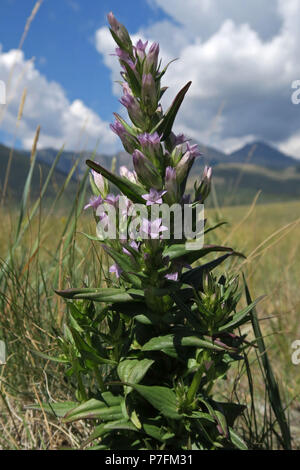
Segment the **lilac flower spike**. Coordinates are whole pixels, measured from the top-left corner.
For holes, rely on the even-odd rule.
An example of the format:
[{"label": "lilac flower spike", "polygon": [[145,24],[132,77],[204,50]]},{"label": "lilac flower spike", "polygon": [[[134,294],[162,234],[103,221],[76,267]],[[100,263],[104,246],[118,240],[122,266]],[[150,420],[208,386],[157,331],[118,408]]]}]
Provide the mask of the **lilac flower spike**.
[{"label": "lilac flower spike", "polygon": [[145,194],[141,197],[147,201],[146,206],[147,204],[147,206],[155,204],[162,204],[162,196],[167,192],[166,190],[162,191],[158,191],[152,188],[151,188],[149,192],[149,194]]},{"label": "lilac flower spike", "polygon": [[110,274],[111,273],[114,273],[115,274],[117,278],[119,278],[123,271],[122,270],[117,264],[113,264],[109,269]]},{"label": "lilac flower spike", "polygon": [[98,207],[98,206],[102,204],[103,200],[101,196],[92,196],[90,199],[89,203],[84,207],[84,211],[85,210],[90,207],[92,207],[95,211]]}]

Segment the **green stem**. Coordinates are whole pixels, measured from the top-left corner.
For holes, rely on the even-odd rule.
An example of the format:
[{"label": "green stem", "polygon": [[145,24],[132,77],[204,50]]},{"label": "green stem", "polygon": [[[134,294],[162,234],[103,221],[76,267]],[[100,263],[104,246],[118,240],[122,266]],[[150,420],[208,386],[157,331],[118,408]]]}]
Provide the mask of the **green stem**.
[{"label": "green stem", "polygon": [[200,385],[201,379],[203,374],[203,370],[202,367],[200,367],[194,376],[190,387],[187,394],[187,400],[188,404],[191,404],[193,401],[196,395]]}]

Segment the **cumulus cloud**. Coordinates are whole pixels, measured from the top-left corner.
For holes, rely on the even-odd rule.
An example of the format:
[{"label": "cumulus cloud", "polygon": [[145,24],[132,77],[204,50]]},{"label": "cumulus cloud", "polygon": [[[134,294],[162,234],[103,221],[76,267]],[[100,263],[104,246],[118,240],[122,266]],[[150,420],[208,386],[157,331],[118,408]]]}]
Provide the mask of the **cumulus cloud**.
[{"label": "cumulus cloud", "polygon": [[[166,80],[171,90],[165,95],[165,104],[172,99],[171,95],[184,85],[187,79],[191,79],[193,83],[176,122],[177,131],[182,130],[192,137],[207,144],[214,145],[225,151],[230,151],[254,139],[264,140],[277,145],[288,153],[300,157],[299,122],[300,108],[291,103],[292,81],[300,78],[300,63],[298,58],[300,41],[300,4],[298,0],[279,0],[272,2],[268,0],[253,0],[241,3],[233,0],[181,0],[152,0],[152,2],[164,10],[171,18],[154,24],[135,33],[135,37],[139,36],[161,42],[162,57],[167,60],[180,56],[180,60],[172,64],[172,72],[167,74]],[[108,55],[113,51],[113,44],[105,27],[96,32],[96,47],[103,56],[106,64],[111,70],[113,79],[116,81],[119,67],[116,58]],[[118,94],[119,90],[114,86],[113,93]]]},{"label": "cumulus cloud", "polygon": [[56,82],[50,81],[36,69],[33,61],[25,59],[23,51],[13,50],[4,53],[0,48],[0,77],[6,83],[7,93],[7,105],[2,110],[0,128],[8,137],[12,135],[12,129],[15,129],[16,119],[21,98],[24,88],[28,89],[23,114],[18,130],[17,136],[25,148],[31,148],[37,125],[41,126],[39,148],[50,147],[58,148],[65,144],[65,149],[76,150],[92,150],[98,145],[98,151],[112,153],[117,147],[117,139],[109,129],[108,123],[102,120],[94,111],[89,108],[79,99],[72,102],[68,100],[65,90]]}]

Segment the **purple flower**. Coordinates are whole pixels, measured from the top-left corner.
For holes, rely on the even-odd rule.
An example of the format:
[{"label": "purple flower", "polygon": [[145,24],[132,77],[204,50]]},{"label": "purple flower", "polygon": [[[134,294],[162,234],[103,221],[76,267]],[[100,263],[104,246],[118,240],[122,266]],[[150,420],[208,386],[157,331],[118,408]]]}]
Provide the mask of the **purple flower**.
[{"label": "purple flower", "polygon": [[198,189],[196,186],[195,193],[195,201],[197,201],[204,202],[204,201],[208,196],[210,192],[211,188],[212,168],[207,166],[205,166],[203,173],[202,178],[198,187]]},{"label": "purple flower", "polygon": [[137,182],[137,177],[136,173],[129,170],[128,170],[126,166],[121,166],[119,170],[121,176],[126,178],[132,182],[135,183]]},{"label": "purple flower", "polygon": [[136,98],[123,87],[124,93],[120,100],[121,104],[122,104],[127,108],[129,116],[136,126],[140,127],[142,126],[144,121],[143,119],[144,117],[139,104]]},{"label": "purple flower", "polygon": [[192,157],[196,157],[201,155],[203,154],[199,151],[198,146],[197,144],[191,145],[190,145],[189,142],[186,143],[187,147],[187,152],[189,152],[190,153]]},{"label": "purple flower", "polygon": [[141,90],[143,104],[148,110],[150,113],[155,111],[157,107],[158,103],[156,85],[153,77],[152,74],[143,74],[142,83],[142,92]]},{"label": "purple flower", "polygon": [[141,145],[146,148],[149,147],[153,147],[157,150],[159,148],[161,140],[161,136],[156,132],[152,133],[154,134],[145,133],[138,136],[138,139]]},{"label": "purple flower", "polygon": [[166,190],[162,191],[158,191],[152,188],[151,188],[149,192],[149,194],[145,194],[141,197],[147,201],[146,206],[147,204],[147,206],[155,204],[162,204],[162,196],[167,192]]},{"label": "purple flower", "polygon": [[134,138],[128,133],[122,123],[120,122],[116,119],[115,123],[110,125],[111,130],[121,139],[123,145],[125,150],[129,153],[132,153],[136,147],[136,143]]},{"label": "purple flower", "polygon": [[125,62],[127,62],[131,59],[130,58],[129,54],[125,51],[118,47],[115,50],[116,54],[112,54],[112,55],[116,55],[119,59]]},{"label": "purple flower", "polygon": [[110,273],[114,273],[115,274],[117,278],[119,278],[123,271],[118,265],[119,264],[113,264],[109,269],[109,271]]},{"label": "purple flower", "polygon": [[160,218],[153,220],[155,221],[150,221],[147,219],[143,218],[142,221],[141,228],[141,232],[145,234],[151,238],[152,239],[156,239],[161,238],[161,232],[168,230],[168,228],[162,225],[162,219]]},{"label": "purple flower", "polygon": [[132,43],[129,35],[127,30],[124,25],[118,22],[112,12],[111,12],[107,15],[108,21],[109,23],[113,32],[117,37],[122,46],[125,50],[132,51]]},{"label": "purple flower", "polygon": [[117,207],[119,200],[119,195],[116,196],[112,194],[110,194],[105,198],[104,202],[108,203],[113,206],[116,207]]},{"label": "purple flower", "polygon": [[138,136],[138,139],[142,147],[143,152],[147,155],[154,164],[156,163],[158,159],[161,152],[161,136],[156,132],[152,134],[145,133]]},{"label": "purple flower", "polygon": [[150,48],[145,60],[144,67],[144,71],[147,73],[156,72],[158,60],[159,50],[159,44],[157,43],[153,43]]},{"label": "purple flower", "polygon": [[177,179],[179,183],[183,182],[186,179],[193,164],[195,159],[195,155],[189,151],[187,151],[183,156],[179,162],[176,167],[176,171]]},{"label": "purple flower", "polygon": [[109,190],[109,188],[107,180],[99,173],[94,170],[91,170],[92,176],[95,184],[99,191],[100,195],[104,198],[106,197],[107,193]]},{"label": "purple flower", "polygon": [[174,204],[172,203],[178,202],[179,194],[179,187],[177,182],[176,171],[175,169],[169,166],[166,168],[165,177],[165,188],[167,192],[166,199],[169,204]]},{"label": "purple flower", "polygon": [[137,251],[139,250],[140,244],[141,243],[136,243],[133,239],[130,243],[130,246]]},{"label": "purple flower", "polygon": [[165,278],[169,280],[176,281],[178,280],[178,272],[173,272],[175,273],[170,273],[165,275]]},{"label": "purple flower", "polygon": [[101,196],[92,196],[90,199],[88,204],[86,206],[85,204],[84,210],[85,210],[90,207],[92,207],[95,211],[98,207],[98,206],[102,204],[103,200]]},{"label": "purple flower", "polygon": [[187,142],[188,139],[183,135],[185,134],[180,134],[175,136],[175,145],[179,145],[184,143]]},{"label": "purple flower", "polygon": [[136,56],[138,56],[141,61],[143,61],[145,57],[145,51],[148,44],[148,42],[147,40],[144,44],[141,39],[139,39],[136,44],[135,48]]}]

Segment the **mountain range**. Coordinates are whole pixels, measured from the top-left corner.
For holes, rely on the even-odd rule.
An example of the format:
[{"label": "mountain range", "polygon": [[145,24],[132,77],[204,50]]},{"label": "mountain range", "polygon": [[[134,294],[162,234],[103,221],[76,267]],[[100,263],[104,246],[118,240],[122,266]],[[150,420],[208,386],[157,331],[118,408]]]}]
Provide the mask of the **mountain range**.
[{"label": "mountain range", "polygon": [[[240,149],[229,154],[224,153],[212,147],[199,144],[202,155],[196,160],[191,172],[188,189],[192,189],[193,182],[201,175],[204,165],[209,163],[213,168],[214,180],[217,198],[221,204],[245,204],[250,202],[258,191],[262,192],[260,199],[263,202],[287,200],[300,198],[300,161],[281,152],[267,143],[260,142],[245,145]],[[71,194],[74,189],[75,179],[81,176],[86,168],[85,160],[92,157],[92,152],[85,152],[79,153],[68,151],[63,151],[53,176],[49,194],[57,193],[57,188],[61,186],[65,178],[75,163],[79,159],[78,165],[73,177],[70,188]],[[17,149],[13,155],[8,188],[11,194],[18,197],[22,192],[29,166],[30,152]],[[57,154],[57,150],[50,148],[38,150],[37,159],[40,168],[36,167],[33,177],[33,191],[38,192],[41,184],[41,178],[45,178]],[[123,151],[119,151],[115,156],[114,161],[111,155],[96,154],[95,159],[103,166],[110,169],[113,162],[117,173],[122,165],[132,168],[132,157]],[[3,188],[7,163],[9,159],[10,148],[0,144],[0,188]]]}]

